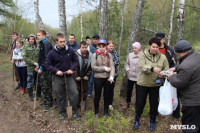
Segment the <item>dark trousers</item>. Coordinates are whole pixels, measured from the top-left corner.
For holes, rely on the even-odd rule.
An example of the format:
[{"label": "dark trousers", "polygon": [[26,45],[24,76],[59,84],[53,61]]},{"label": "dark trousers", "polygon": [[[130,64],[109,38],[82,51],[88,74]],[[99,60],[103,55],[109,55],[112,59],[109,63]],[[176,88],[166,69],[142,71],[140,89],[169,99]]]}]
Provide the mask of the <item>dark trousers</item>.
[{"label": "dark trousers", "polygon": [[131,102],[132,93],[133,89],[135,83],[136,85],[136,81],[132,81],[128,79],[127,88],[127,97],[126,102],[129,103]]},{"label": "dark trousers", "polygon": [[172,116],[176,118],[180,118],[180,101],[178,93],[177,95],[178,103],[177,107],[173,112]]},{"label": "dark trousers", "polygon": [[23,67],[16,67],[17,73],[19,77],[20,81],[20,87],[25,88],[26,88],[27,84],[27,66]]},{"label": "dark trousers", "polygon": [[158,105],[159,89],[161,87],[147,87],[138,85],[136,89],[136,114],[139,118],[143,112],[144,107],[145,107],[147,95],[149,94],[150,110],[150,116],[157,116],[158,112],[157,109],[158,111]]},{"label": "dark trousers", "polygon": [[79,95],[79,103],[81,100],[81,94],[82,96],[81,92],[82,94],[81,89],[81,82],[83,86],[83,100],[85,101],[87,99],[88,91],[88,80],[81,79],[81,81],[76,81],[77,87],[78,85]]},{"label": "dark trousers", "polygon": [[[66,90],[64,77],[54,76],[54,85],[55,97],[57,101],[57,103],[56,101],[59,111],[59,113],[66,113]],[[79,93],[75,82],[72,76],[68,77],[67,76],[67,80],[66,78],[68,93],[70,101],[70,105],[72,106],[73,112],[74,113],[78,112],[77,111],[77,106],[79,99],[78,94],[79,96]]]},{"label": "dark trousers", "polygon": [[94,100],[95,114],[99,112],[99,102],[101,97],[102,89],[103,87],[104,89],[104,93],[103,91],[104,97],[104,113],[108,113],[109,102],[109,98],[111,93],[112,88],[111,90],[111,85],[107,78],[95,78],[94,81],[95,97]]},{"label": "dark trousers", "polygon": [[112,105],[113,103],[114,94],[114,90],[116,82],[116,80],[117,76],[114,77],[114,81],[111,85],[111,86],[110,90],[111,88],[110,93],[111,93],[109,99],[109,105]]},{"label": "dark trousers", "polygon": [[49,72],[45,70],[44,70],[40,76],[41,80],[40,85],[44,96],[43,101],[44,99],[44,105],[51,106],[52,106],[53,102],[52,93],[52,74]]},{"label": "dark trousers", "polygon": [[196,128],[194,129],[185,129],[184,128],[183,133],[200,133],[200,106],[182,106],[182,120],[181,118],[182,122],[182,125],[189,125],[190,128],[192,126],[190,125],[195,125]]}]

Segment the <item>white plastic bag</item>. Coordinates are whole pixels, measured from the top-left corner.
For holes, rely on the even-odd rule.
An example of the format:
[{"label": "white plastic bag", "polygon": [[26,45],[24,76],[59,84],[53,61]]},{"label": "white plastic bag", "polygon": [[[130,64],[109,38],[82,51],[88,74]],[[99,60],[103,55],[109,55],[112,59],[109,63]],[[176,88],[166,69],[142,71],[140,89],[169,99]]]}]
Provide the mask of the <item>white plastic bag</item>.
[{"label": "white plastic bag", "polygon": [[165,81],[164,86],[161,86],[159,92],[160,100],[158,108],[158,112],[162,115],[169,115],[173,113],[173,110],[175,110],[178,104],[177,93],[177,89],[173,87],[167,79],[165,79]]}]

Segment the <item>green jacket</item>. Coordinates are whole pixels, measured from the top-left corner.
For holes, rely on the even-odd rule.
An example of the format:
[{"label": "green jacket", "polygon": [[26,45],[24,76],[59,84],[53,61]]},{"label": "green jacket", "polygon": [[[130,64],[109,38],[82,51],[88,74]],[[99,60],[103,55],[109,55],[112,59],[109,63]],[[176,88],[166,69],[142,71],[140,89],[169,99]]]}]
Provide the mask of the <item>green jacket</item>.
[{"label": "green jacket", "polygon": [[38,62],[39,51],[39,47],[37,46],[32,46],[29,44],[25,44],[24,48],[23,46],[23,50],[22,52],[23,58],[27,64],[27,70],[29,71],[33,71],[36,67],[34,64],[34,62]]},{"label": "green jacket", "polygon": [[157,67],[161,69],[161,71],[165,71],[169,69],[168,61],[165,55],[164,55],[159,52],[154,56],[152,54],[151,55],[149,50],[145,50],[141,55],[139,58],[139,66],[140,64],[138,79],[137,84],[141,86],[152,87],[160,86],[160,84],[156,84],[156,79],[159,79],[158,74],[155,73],[151,71],[152,66],[153,67]]}]

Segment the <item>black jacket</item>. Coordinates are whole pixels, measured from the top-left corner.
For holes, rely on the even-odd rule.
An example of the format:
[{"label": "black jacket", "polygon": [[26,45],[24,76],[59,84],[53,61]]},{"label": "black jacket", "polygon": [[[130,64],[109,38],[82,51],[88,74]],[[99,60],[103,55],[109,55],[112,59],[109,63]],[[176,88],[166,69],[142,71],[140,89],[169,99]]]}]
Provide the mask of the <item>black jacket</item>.
[{"label": "black jacket", "polygon": [[173,49],[167,45],[165,43],[164,46],[166,50],[166,54],[165,54],[169,64],[169,68],[170,68],[174,67],[177,63],[177,60],[176,55]]},{"label": "black jacket", "polygon": [[45,41],[43,41],[43,40],[39,42],[39,49],[40,49],[39,53],[38,64],[39,64],[40,70],[45,70],[45,64],[47,56],[50,50],[52,50],[52,45],[49,41],[45,39]]},{"label": "black jacket", "polygon": [[191,51],[191,52],[179,59],[179,64],[176,68],[176,72],[178,73],[169,77],[169,81],[172,85],[178,89],[182,105],[185,106],[200,106],[200,53],[198,52]]}]

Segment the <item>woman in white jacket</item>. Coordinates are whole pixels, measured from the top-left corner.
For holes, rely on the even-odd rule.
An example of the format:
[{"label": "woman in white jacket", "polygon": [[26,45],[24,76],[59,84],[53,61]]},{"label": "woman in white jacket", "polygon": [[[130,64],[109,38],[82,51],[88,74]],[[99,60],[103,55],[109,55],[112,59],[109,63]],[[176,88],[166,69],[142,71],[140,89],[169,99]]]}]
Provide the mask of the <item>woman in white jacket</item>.
[{"label": "woman in white jacket", "polygon": [[16,47],[13,52],[12,61],[14,64],[15,62],[17,72],[20,79],[20,92],[22,95],[25,94],[26,87],[27,83],[27,67],[26,63],[23,59],[22,52],[23,47],[23,43],[22,39],[17,39],[16,42]]},{"label": "woman in white jacket", "polygon": [[127,94],[126,105],[122,108],[124,109],[128,109],[130,106],[132,94],[134,84],[135,84],[137,88],[137,84],[136,84],[139,71],[139,57],[141,53],[141,44],[138,42],[134,42],[132,46],[133,46],[133,52],[129,54],[125,65],[125,69],[127,73],[128,80],[127,87]]}]

